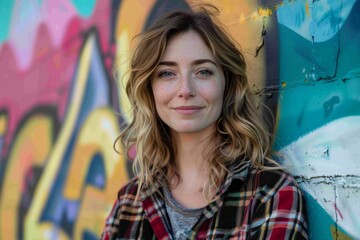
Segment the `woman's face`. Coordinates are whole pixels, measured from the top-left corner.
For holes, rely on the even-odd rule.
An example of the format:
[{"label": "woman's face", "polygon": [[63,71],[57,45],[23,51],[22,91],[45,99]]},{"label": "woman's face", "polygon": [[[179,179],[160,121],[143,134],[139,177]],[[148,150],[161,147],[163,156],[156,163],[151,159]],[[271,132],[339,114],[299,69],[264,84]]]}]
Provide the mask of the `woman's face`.
[{"label": "woman's face", "polygon": [[215,61],[213,54],[197,32],[191,30],[171,38],[168,44],[163,58],[154,73],[151,84],[157,112],[162,121],[168,125],[173,133],[198,133],[208,137],[214,131],[217,120],[221,114],[225,84],[225,77],[222,69]]}]

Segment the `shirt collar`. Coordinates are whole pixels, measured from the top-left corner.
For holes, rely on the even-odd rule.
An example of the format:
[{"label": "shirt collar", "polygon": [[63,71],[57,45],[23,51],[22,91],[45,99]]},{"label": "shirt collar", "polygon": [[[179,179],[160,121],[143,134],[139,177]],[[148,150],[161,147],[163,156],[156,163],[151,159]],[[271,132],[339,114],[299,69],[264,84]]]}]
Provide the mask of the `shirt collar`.
[{"label": "shirt collar", "polygon": [[[140,197],[142,204],[144,212],[152,227],[158,239],[172,239],[171,233],[171,224],[167,214],[165,204],[162,198],[161,194],[163,194],[162,190],[159,183],[156,182],[150,186],[144,186],[140,192]],[[210,218],[222,207],[223,203],[223,196],[235,178],[245,182],[248,175],[250,165],[251,167],[250,161],[235,160],[228,166],[229,172],[224,182],[219,189],[216,197],[214,201],[213,201],[204,208],[203,212],[198,221],[193,227],[194,231],[198,231],[198,227],[202,226],[203,222]]]},{"label": "shirt collar", "polygon": [[249,160],[236,160],[230,164],[228,168],[229,172],[226,177],[224,183],[221,185],[217,194],[223,194],[229,187],[234,179],[237,179],[242,181],[246,181],[249,171],[250,166],[251,168],[251,161]]},{"label": "shirt collar", "polygon": [[[216,195],[222,195],[228,188],[231,184],[234,179],[238,179],[242,181],[245,181],[247,177],[249,172],[249,168],[251,167],[251,161],[249,160],[240,160],[238,159],[229,164],[229,168],[228,166],[229,172],[226,177],[224,182],[220,187]],[[140,199],[144,199],[154,194],[154,193],[159,191],[161,186],[158,182],[153,182],[155,183],[150,186],[144,186],[141,191],[140,194]]]},{"label": "shirt collar", "polygon": [[[248,176],[249,170],[251,166],[251,161],[249,160],[243,161],[245,160],[236,160],[230,164],[228,168],[229,172],[225,179],[224,183],[221,185],[217,193],[216,194],[215,200],[208,205],[204,210],[203,214],[207,219],[210,218],[222,207],[223,203],[223,195],[227,190],[230,186],[234,179],[237,179],[241,181],[245,182]],[[205,219],[202,220],[205,221]]]},{"label": "shirt collar", "polygon": [[150,185],[145,185],[141,188],[140,193],[140,200],[143,200],[156,193],[160,191],[161,189],[161,187],[159,183],[158,182],[154,182],[154,184]]}]

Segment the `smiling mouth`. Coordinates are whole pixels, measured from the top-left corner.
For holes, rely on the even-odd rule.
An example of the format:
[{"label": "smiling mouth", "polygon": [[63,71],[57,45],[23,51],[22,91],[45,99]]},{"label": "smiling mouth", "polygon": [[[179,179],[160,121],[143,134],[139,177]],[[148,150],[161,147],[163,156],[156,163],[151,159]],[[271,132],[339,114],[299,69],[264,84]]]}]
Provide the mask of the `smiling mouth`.
[{"label": "smiling mouth", "polygon": [[184,115],[189,115],[194,114],[200,112],[203,108],[204,107],[196,106],[181,106],[173,108],[177,113]]}]

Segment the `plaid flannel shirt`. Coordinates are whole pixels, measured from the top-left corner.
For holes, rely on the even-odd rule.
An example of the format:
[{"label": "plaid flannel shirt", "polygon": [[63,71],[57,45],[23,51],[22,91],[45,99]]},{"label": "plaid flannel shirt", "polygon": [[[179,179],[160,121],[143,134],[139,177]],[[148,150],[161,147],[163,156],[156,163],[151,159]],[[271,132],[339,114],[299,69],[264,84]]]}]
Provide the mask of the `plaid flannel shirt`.
[{"label": "plaid flannel shirt", "polygon": [[[203,212],[197,222],[192,228],[188,239],[308,239],[307,228],[307,216],[304,198],[295,180],[286,172],[279,170],[261,170],[251,166],[249,162],[244,162],[230,167],[231,172],[227,176],[225,181],[217,193],[219,197],[204,208]],[[158,185],[143,189],[137,202],[134,201],[138,185],[137,177],[135,178],[120,190],[118,199],[115,203],[111,212],[106,221],[106,225],[101,237],[103,240],[118,239],[173,239],[170,221],[166,211],[165,204],[161,196],[157,191]]]}]

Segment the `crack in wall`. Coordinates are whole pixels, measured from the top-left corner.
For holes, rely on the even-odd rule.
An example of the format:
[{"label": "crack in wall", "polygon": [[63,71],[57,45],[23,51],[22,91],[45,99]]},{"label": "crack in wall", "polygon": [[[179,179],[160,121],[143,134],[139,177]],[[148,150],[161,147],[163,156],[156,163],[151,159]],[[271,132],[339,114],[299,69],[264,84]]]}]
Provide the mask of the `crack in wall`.
[{"label": "crack in wall", "polygon": [[[341,19],[341,15],[343,4],[343,0],[341,0],[339,14],[338,13],[337,36],[337,40],[338,47],[335,60],[335,67],[334,72],[332,76],[319,77],[318,76],[317,81],[330,80],[337,77],[337,74],[339,62],[340,50],[341,52],[340,43],[340,31]],[[313,39],[314,41],[314,37],[313,35]]]},{"label": "crack in wall", "polygon": [[335,184],[344,188],[349,188],[353,187],[356,188],[360,188],[360,176],[356,175],[338,175],[328,176],[323,175],[319,176],[308,177],[304,176],[294,176],[297,182],[299,183],[316,184],[316,185],[320,184],[333,185]]},{"label": "crack in wall", "polygon": [[316,86],[319,84],[325,84],[333,82],[340,82],[347,83],[355,78],[360,78],[360,76],[355,75],[351,77],[351,78],[347,76],[340,77],[336,77],[322,78],[323,81],[315,82],[301,82],[290,84],[289,84],[285,82],[279,83],[279,85],[268,86],[264,88],[254,88],[254,85],[252,89],[253,90],[253,94],[260,97],[265,96],[269,98],[272,98],[272,96],[280,91],[284,91],[290,89],[292,89],[303,86]]},{"label": "crack in wall", "polygon": [[337,208],[338,210],[337,205],[337,193],[336,186],[334,186],[335,201],[334,205],[335,209],[335,238],[338,239],[338,215]]},{"label": "crack in wall", "polygon": [[262,22],[262,28],[260,40],[256,47],[255,52],[255,57],[257,57],[260,50],[264,45],[265,41],[266,30],[265,27],[265,17],[263,17]]}]

